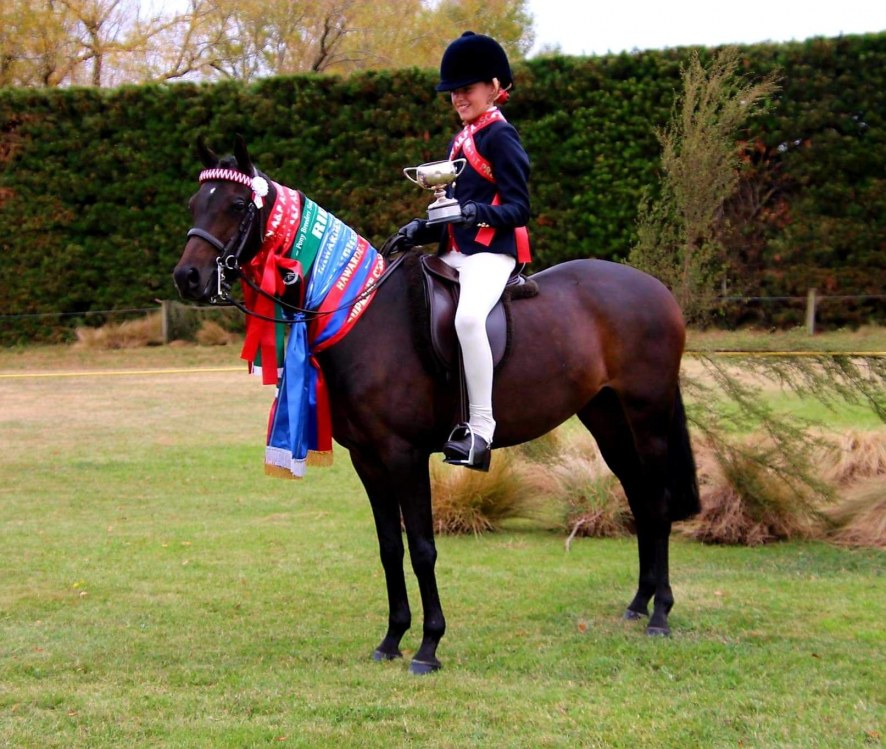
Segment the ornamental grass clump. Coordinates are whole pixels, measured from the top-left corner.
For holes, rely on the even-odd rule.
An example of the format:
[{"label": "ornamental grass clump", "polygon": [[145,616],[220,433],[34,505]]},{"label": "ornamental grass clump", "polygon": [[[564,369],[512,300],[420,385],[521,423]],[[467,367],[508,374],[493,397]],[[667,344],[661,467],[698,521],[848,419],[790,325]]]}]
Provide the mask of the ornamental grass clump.
[{"label": "ornamental grass clump", "polygon": [[551,503],[559,505],[560,519],[558,526],[569,532],[567,548],[575,536],[596,537],[623,537],[634,532],[633,518],[621,485],[605,464],[599,452],[589,436],[577,433],[568,438],[559,437],[560,450],[543,461],[524,465],[521,470],[523,480],[535,487],[539,494],[548,497]]},{"label": "ornamental grass clump", "polygon": [[228,345],[234,342],[236,338],[234,334],[227,330],[218,323],[210,320],[206,320],[202,322],[200,327],[196,334],[196,341],[199,345],[208,346],[213,346]]},{"label": "ornamental grass clump", "polygon": [[163,344],[162,316],[158,313],[152,313],[138,319],[130,320],[117,324],[108,324],[99,328],[77,327],[76,332],[78,346],[89,349],[126,349]]},{"label": "ornamental grass clump", "polygon": [[827,538],[834,543],[843,546],[886,549],[886,484],[882,475],[859,481],[846,491],[841,502],[826,512],[833,526]]},{"label": "ornamental grass clump", "polygon": [[825,511],[832,525],[827,539],[839,545],[857,547],[886,548],[886,429],[867,431],[849,430],[828,437],[821,450],[820,463],[824,477],[838,488],[839,501]]},{"label": "ornamental grass clump", "polygon": [[848,430],[826,437],[820,450],[819,461],[824,479],[838,487],[844,487],[863,479],[880,476],[882,481],[886,484],[886,427],[878,430],[865,431],[857,430]]},{"label": "ornamental grass clump", "polygon": [[552,468],[551,474],[557,480],[566,505],[565,524],[569,532],[566,544],[567,549],[575,536],[603,538],[614,538],[628,536],[635,531],[634,520],[619,480],[604,466],[601,457],[594,460],[577,460],[570,463],[560,463]]},{"label": "ornamental grass clump", "polygon": [[515,462],[510,451],[496,451],[488,473],[473,471],[457,466],[451,466],[434,461],[431,465],[431,481],[435,532],[441,534],[478,534],[499,529],[504,521],[519,519],[524,520],[537,520],[544,514],[544,499],[530,483],[524,481],[515,469]]},{"label": "ornamental grass clump", "polygon": [[564,441],[560,430],[554,430],[538,438],[517,446],[513,450],[517,455],[520,462],[528,461],[532,463],[546,463],[557,460],[561,455],[564,448]]},{"label": "ornamental grass clump", "polygon": [[821,537],[828,525],[828,520],[820,508],[822,494],[814,491],[806,484],[790,480],[790,476],[779,464],[779,458],[763,440],[753,439],[726,451],[702,444],[696,447],[696,459],[700,483],[702,511],[700,515],[681,526],[683,534],[705,543],[754,546],[773,541],[793,539],[809,539]]}]

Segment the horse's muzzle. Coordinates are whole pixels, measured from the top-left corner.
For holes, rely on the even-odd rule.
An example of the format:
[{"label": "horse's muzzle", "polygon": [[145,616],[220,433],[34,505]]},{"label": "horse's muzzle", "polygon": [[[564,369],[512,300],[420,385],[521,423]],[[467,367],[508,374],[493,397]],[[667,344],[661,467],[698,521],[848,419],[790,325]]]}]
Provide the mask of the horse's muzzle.
[{"label": "horse's muzzle", "polygon": [[217,270],[215,265],[202,268],[190,263],[180,262],[173,271],[173,282],[181,297],[193,301],[209,301],[215,293],[217,286],[216,276]]}]

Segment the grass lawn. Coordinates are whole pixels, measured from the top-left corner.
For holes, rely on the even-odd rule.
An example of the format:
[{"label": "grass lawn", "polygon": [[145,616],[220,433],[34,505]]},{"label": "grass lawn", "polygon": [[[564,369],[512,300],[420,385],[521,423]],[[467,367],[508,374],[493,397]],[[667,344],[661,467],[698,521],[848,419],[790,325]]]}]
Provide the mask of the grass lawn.
[{"label": "grass lawn", "polygon": [[[521,527],[488,536],[439,538],[438,578],[449,627],[439,652],[445,668],[429,678],[411,677],[404,662],[377,664],[368,658],[387,624],[386,598],[369,506],[344,451],[338,448],[333,468],[312,468],[303,481],[286,482],[262,476],[262,441],[271,391],[239,371],[236,350],[181,348],[104,352],[36,348],[0,351],[0,530],[0,746],[19,747],[718,747],[857,747],[881,745],[886,728],[886,585],[882,552],[842,550],[822,544],[781,544],[753,549],[707,547],[681,539],[673,542],[671,575],[676,598],[670,639],[646,638],[641,626],[619,618],[633,591],[637,557],[633,541],[574,540],[568,553],[561,535]],[[407,650],[418,647],[421,614],[416,585],[410,580],[415,624],[403,642]],[[55,376],[15,376],[37,371]]]}]

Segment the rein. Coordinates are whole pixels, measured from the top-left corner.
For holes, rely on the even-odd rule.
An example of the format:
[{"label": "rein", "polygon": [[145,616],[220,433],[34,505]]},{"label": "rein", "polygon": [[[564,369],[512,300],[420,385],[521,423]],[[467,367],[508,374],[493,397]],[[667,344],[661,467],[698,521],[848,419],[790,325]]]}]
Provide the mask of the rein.
[{"label": "rein", "polygon": [[264,291],[251,279],[246,275],[241,275],[241,279],[252,289],[262,296],[278,304],[285,309],[301,316],[294,319],[284,319],[266,316],[249,309],[245,304],[231,297],[229,293],[230,285],[225,283],[226,290],[225,295],[220,297],[223,302],[230,304],[245,314],[265,321],[284,324],[307,323],[352,307],[363,299],[373,294],[390,277],[393,272],[406,257],[405,253],[401,253],[394,260],[389,263],[377,280],[369,285],[349,303],[322,312],[299,307],[285,302],[279,297]]}]

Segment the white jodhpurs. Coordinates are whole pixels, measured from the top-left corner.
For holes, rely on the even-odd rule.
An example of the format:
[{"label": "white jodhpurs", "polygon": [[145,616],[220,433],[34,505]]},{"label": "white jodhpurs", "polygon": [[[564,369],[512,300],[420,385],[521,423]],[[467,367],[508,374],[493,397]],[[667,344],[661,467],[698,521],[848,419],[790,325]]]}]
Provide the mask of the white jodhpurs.
[{"label": "white jodhpurs", "polygon": [[456,252],[446,252],[441,258],[450,266],[459,271],[460,296],[455,318],[455,326],[462,353],[469,404],[469,424],[474,433],[491,443],[495,428],[495,423],[492,412],[493,361],[486,330],[486,318],[501,296],[508,279],[517,261],[511,256],[496,253],[484,252],[468,255]]}]

